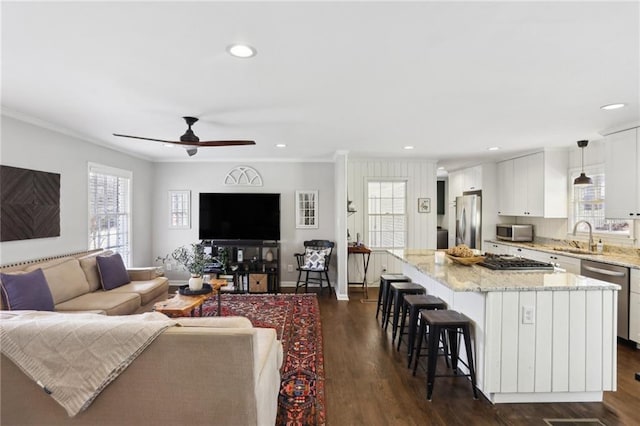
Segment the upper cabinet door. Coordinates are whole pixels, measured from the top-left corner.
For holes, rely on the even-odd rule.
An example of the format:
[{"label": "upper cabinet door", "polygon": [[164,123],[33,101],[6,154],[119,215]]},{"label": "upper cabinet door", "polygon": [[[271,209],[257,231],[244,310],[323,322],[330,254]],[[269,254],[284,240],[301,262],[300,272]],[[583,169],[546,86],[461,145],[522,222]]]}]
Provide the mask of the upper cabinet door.
[{"label": "upper cabinet door", "polygon": [[640,150],[638,142],[638,128],[607,135],[606,146],[605,179],[606,190],[605,217],[613,219],[627,219],[640,217],[640,196],[639,167],[638,163],[640,154]]},{"label": "upper cabinet door", "polygon": [[545,204],[545,172],[544,159],[545,153],[538,153],[527,156],[527,196],[526,215],[538,217],[543,217],[547,206]]},{"label": "upper cabinet door", "polygon": [[568,155],[567,151],[557,151],[549,152],[545,151],[508,160],[497,163],[498,191],[498,214],[504,216],[520,216],[562,218],[567,216],[567,177]]},{"label": "upper cabinet door", "polygon": [[520,157],[513,160],[514,178],[514,183],[513,202],[515,215],[522,216],[527,215],[528,197],[528,156]]},{"label": "upper cabinet door", "polygon": [[463,191],[471,191],[478,190],[482,189],[482,166],[475,166],[463,170],[463,176],[464,182]]},{"label": "upper cabinet door", "polygon": [[497,196],[498,202],[498,215],[514,216],[517,215],[514,208],[514,193],[515,189],[514,178],[514,160],[508,160],[506,161],[497,162],[497,186],[498,192]]}]

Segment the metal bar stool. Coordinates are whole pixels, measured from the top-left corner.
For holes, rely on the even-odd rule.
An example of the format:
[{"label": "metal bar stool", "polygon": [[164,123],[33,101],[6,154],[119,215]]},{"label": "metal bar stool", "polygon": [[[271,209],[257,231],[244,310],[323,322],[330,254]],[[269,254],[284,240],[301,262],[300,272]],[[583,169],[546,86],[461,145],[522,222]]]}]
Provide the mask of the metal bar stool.
[{"label": "metal bar stool", "polygon": [[[425,310],[421,312],[421,321],[413,373],[415,375],[416,368],[419,360],[423,337],[426,332],[426,327],[429,327],[428,338],[427,388],[427,399],[431,400],[436,377],[470,377],[473,391],[474,399],[478,399],[470,332],[470,325],[472,321],[464,315],[456,311],[450,310]],[[445,346],[445,356],[450,355],[453,375],[436,375],[438,348],[438,341],[446,332],[447,336]],[[467,363],[459,359],[458,334],[463,336],[467,358]],[[469,374],[458,374],[458,361],[469,368]],[[450,348],[447,350],[447,343]]]},{"label": "metal bar stool", "polygon": [[[425,295],[405,295],[402,310],[400,322],[400,327],[398,335],[397,352],[401,347],[402,337],[405,333],[408,337],[407,342],[408,367],[410,367],[412,361],[415,343],[415,339],[418,327],[418,319],[420,311],[424,309],[428,310],[447,309],[447,304],[441,299],[435,296],[423,294]],[[409,314],[408,332],[406,333],[404,331],[406,321],[407,313]]]},{"label": "metal bar stool", "polygon": [[382,274],[380,277],[380,285],[378,294],[376,316],[376,320],[378,317],[381,310],[383,315],[381,325],[382,326],[384,325],[385,315],[386,309],[385,308],[386,304],[389,299],[388,295],[389,293],[390,283],[395,282],[411,282],[410,278],[400,274]]},{"label": "metal bar stool", "polygon": [[422,285],[410,282],[395,282],[390,284],[390,287],[388,297],[389,300],[386,306],[386,313],[383,319],[385,332],[389,324],[389,320],[391,313],[391,305],[393,305],[393,316],[392,341],[394,341],[397,330],[399,316],[403,298],[404,295],[426,294],[426,289]]}]

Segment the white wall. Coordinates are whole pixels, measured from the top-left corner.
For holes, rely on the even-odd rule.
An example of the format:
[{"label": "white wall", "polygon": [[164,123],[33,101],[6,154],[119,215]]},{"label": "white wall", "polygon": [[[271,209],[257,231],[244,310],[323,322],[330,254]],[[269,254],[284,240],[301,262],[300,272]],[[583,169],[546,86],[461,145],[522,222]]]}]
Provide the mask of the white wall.
[{"label": "white wall", "polygon": [[[347,218],[347,226],[353,242],[359,232],[366,246],[368,245],[365,219],[366,207],[366,185],[368,180],[375,179],[402,179],[407,181],[407,226],[408,232],[406,248],[436,248],[437,228],[437,208],[436,163],[429,160],[419,160],[407,159],[399,160],[377,159],[348,159],[348,177],[347,188],[349,199],[353,201],[358,211]],[[366,280],[371,283],[377,282],[384,266],[388,272],[402,272],[399,264],[386,254],[374,252],[371,257]],[[361,280],[362,267],[360,258],[353,257],[349,262],[349,281],[356,281]],[[431,213],[418,213],[417,208],[418,198],[431,198]]]},{"label": "white wall", "polygon": [[56,237],[4,242],[0,243],[0,264],[33,259],[85,250],[88,246],[88,163],[93,162],[133,171],[132,266],[149,265],[152,258],[151,245],[151,197],[153,184],[153,163],[139,159],[69,136],[2,115],[2,123],[0,153],[0,163],[4,165],[61,174],[60,215],[60,236]]},{"label": "white wall", "polygon": [[[276,163],[262,162],[251,163],[225,162],[187,162],[157,163],[155,169],[152,204],[152,216],[153,230],[152,243],[153,257],[166,255],[177,247],[198,241],[199,199],[199,192],[208,192],[281,193],[281,250],[280,254],[281,282],[294,282],[297,277],[294,254],[303,250],[303,241],[311,239],[323,239],[334,240],[335,226],[334,167],[333,163],[306,163],[280,162]],[[295,224],[294,198],[296,190],[319,190],[319,229],[296,229]],[[192,204],[192,229],[183,230],[169,229],[168,190],[191,190]],[[239,165],[252,167],[258,171],[263,181],[263,187],[223,186],[224,178],[231,169]],[[335,264],[332,260],[332,282],[335,283]],[[287,272],[287,265],[294,265],[294,272]]]}]

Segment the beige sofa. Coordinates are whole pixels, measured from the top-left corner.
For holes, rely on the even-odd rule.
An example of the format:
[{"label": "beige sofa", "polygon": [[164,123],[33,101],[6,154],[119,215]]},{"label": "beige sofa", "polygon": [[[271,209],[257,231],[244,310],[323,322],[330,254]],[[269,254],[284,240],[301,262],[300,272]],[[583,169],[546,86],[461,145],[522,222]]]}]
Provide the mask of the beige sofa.
[{"label": "beige sofa", "polygon": [[95,311],[104,313],[108,315],[122,315],[147,312],[152,310],[154,303],[167,299],[169,286],[167,277],[156,277],[156,268],[136,268],[128,270],[131,282],[115,289],[104,291],[101,286],[96,260],[96,256],[112,254],[111,252],[98,250],[50,259],[29,262],[0,268],[0,272],[7,273],[15,273],[30,272],[40,268],[42,269],[52,294],[56,311]]},{"label": "beige sofa", "polygon": [[11,361],[3,355],[1,360],[0,405],[0,425],[15,425],[223,425],[228,426],[275,425],[282,358],[282,345],[276,338],[275,330],[254,328],[246,318],[223,318],[192,318],[178,319],[185,326],[168,328],[160,335],[109,385],[104,389],[87,409],[72,418],[68,417],[65,410],[30,379]]}]

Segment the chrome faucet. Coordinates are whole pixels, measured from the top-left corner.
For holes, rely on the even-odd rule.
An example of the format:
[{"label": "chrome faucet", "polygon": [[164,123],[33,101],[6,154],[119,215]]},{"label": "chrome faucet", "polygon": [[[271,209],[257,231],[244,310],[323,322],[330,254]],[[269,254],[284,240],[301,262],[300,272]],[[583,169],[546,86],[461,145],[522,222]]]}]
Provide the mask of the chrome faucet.
[{"label": "chrome faucet", "polygon": [[575,223],[573,230],[573,234],[575,237],[577,228],[580,223],[584,223],[588,226],[589,230],[589,251],[594,251],[595,244],[594,243],[592,232],[592,226],[588,221],[584,220],[580,220]]}]

